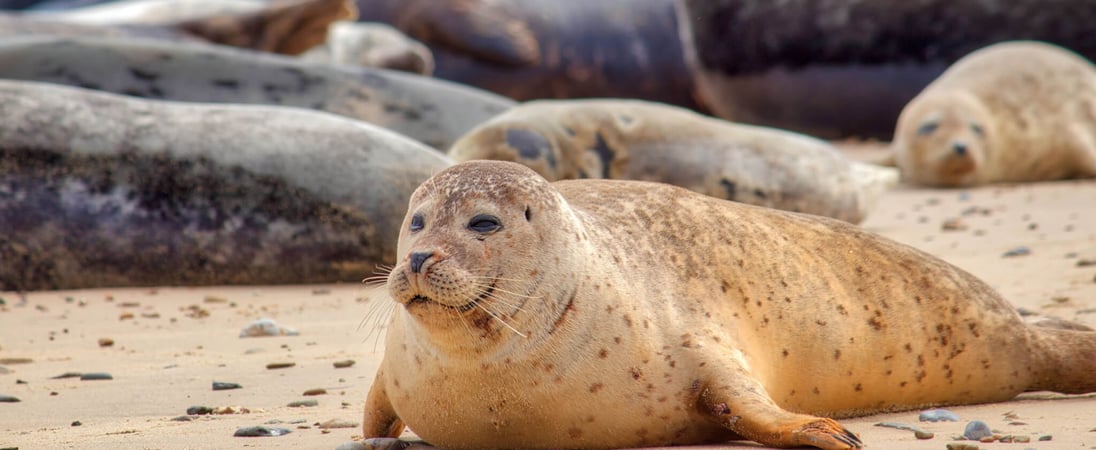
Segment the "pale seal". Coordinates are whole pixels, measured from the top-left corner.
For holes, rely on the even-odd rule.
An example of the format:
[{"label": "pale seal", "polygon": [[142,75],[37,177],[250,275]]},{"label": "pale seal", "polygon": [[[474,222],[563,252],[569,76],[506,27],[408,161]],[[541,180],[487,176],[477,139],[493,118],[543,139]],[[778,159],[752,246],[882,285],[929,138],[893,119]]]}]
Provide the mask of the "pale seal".
[{"label": "pale seal", "polygon": [[1052,45],[1027,40],[996,44],[974,52],[958,61],[907,105],[898,120],[892,145],[893,157],[905,180],[918,184],[947,187],[969,186],[998,182],[1025,182],[1096,176],[1096,66],[1072,52]]},{"label": "pale seal", "polygon": [[655,181],[677,185],[711,196],[768,207],[829,216],[856,223],[864,219],[885,191],[898,183],[896,170],[852,161],[827,142],[796,133],[722,121],[681,108],[636,100],[544,100],[524,103],[488,121],[466,134],[449,149],[449,156],[458,162],[477,159],[508,160],[528,166],[550,181],[580,178],[605,178]]},{"label": "pale seal", "polygon": [[429,48],[387,24],[340,21],[331,25],[326,43],[307,52],[301,56],[307,60],[325,62],[342,65],[383,68],[403,71],[430,76],[434,69],[433,55]]},{"label": "pale seal", "polygon": [[58,85],[0,80],[0,183],[0,291],[139,285],[303,283],[357,280],[376,265],[395,261],[395,241],[409,195],[421,182],[451,164],[447,158],[430,148],[384,129],[326,113],[291,108],[150,101]]},{"label": "pale seal", "polygon": [[359,67],[337,66],[306,62],[298,58],[210,45],[182,45],[170,42],[97,38],[68,39],[36,36],[0,40],[0,78],[57,83],[140,97],[193,102],[238,103],[290,106],[326,111],[371,123],[392,130],[439,149],[447,148],[454,140],[482,122],[514,105],[513,101],[487,92],[445,81],[406,73]]},{"label": "pale seal", "polygon": [[455,165],[428,180],[412,195],[398,245],[399,261],[387,277],[387,293],[395,301],[384,356],[365,404],[364,437],[398,436],[406,425],[429,443],[448,448],[601,448],[710,443],[742,438],[777,447],[811,446],[838,450],[862,445],[856,435],[831,419],[934,405],[1003,401],[1029,389],[1076,393],[1096,391],[1096,333],[1026,326],[1013,308],[982,281],[940,259],[840,221],[723,201],[664,184],[609,180],[579,180],[550,183],[526,167],[508,162],[480,161]]}]

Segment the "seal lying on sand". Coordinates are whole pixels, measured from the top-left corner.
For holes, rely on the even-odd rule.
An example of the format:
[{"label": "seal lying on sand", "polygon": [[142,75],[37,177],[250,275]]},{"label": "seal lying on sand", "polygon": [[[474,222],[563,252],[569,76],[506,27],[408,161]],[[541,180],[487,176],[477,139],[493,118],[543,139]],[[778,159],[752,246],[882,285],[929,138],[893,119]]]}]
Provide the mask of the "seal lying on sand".
[{"label": "seal lying on sand", "polygon": [[1070,51],[1044,43],[1019,41],[996,44],[974,52],[957,62],[906,106],[899,118],[892,147],[894,159],[904,178],[916,184],[951,187],[1001,182],[1043,181],[1077,177],[1096,177],[1096,66]]},{"label": "seal lying on sand", "polygon": [[0,39],[0,78],[59,83],[129,95],[159,99],[200,102],[264,104],[301,107],[326,111],[379,125],[437,148],[446,148],[458,137],[487,119],[512,107],[513,101],[496,95],[441,80],[404,73],[357,67],[347,67],[310,63],[297,58],[212,46],[182,45],[156,41],[132,41],[102,38],[69,39],[44,37]]},{"label": "seal lying on sand", "polygon": [[897,171],[849,160],[829,143],[802,135],[774,129],[731,123],[675,107],[634,100],[547,100],[524,103],[474,129],[455,143],[448,153],[457,162],[479,159],[515,161],[532,168],[549,181],[580,178],[610,178],[665,182],[715,197],[769,207],[829,216],[856,223],[861,222],[886,190],[898,183]]},{"label": "seal lying on sand", "polygon": [[285,0],[272,2],[251,0],[128,0],[61,11],[41,11],[25,13],[23,17],[54,23],[67,23],[76,25],[123,26],[139,29],[164,28],[173,29],[209,42],[286,54],[298,54],[324,42],[330,25],[335,21],[355,19],[358,13],[350,0]]},{"label": "seal lying on sand", "polygon": [[43,83],[0,81],[0,231],[0,291],[138,285],[332,282],[355,279],[375,265],[395,260],[395,241],[408,197],[418,184],[451,163],[434,150],[389,131],[338,116],[299,109],[241,105],[194,104],[150,101]]},{"label": "seal lying on sand", "polygon": [[705,443],[746,439],[777,447],[812,446],[827,449],[857,448],[861,441],[832,418],[934,405],[1004,401],[1028,389],[1076,393],[1096,391],[1096,333],[1025,326],[1014,309],[977,278],[928,254],[835,220],[723,201],[664,184],[608,180],[579,180],[550,183],[525,166],[505,162],[479,161],[455,165],[424,182],[412,196],[399,241],[399,262],[387,277],[388,293],[395,301],[383,360],[365,404],[364,437],[398,436],[406,425],[429,443],[448,448],[603,448]]}]

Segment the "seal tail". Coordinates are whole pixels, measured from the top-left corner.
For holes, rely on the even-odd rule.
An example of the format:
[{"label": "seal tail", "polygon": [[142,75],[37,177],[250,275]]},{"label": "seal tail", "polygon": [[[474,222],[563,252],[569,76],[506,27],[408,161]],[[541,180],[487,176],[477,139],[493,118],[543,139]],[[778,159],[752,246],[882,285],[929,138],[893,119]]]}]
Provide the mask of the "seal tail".
[{"label": "seal tail", "polygon": [[[1067,394],[1079,394],[1096,392],[1096,331],[1088,331],[1048,328],[1037,328],[1033,331],[1043,345],[1040,350],[1041,361],[1037,378],[1029,390],[1047,390]],[[1037,356],[1036,361],[1040,360]]]},{"label": "seal tail", "polygon": [[858,216],[862,219],[876,206],[886,192],[897,185],[899,181],[899,173],[897,169],[888,167],[883,167],[871,164],[854,161],[851,164],[852,176],[858,188],[857,200]]}]

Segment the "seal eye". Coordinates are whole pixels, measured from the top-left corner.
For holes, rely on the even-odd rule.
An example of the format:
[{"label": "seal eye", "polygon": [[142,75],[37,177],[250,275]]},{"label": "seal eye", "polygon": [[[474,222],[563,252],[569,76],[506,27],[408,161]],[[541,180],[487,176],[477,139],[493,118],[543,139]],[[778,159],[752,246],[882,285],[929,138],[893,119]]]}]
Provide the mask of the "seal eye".
[{"label": "seal eye", "polygon": [[918,128],[917,133],[918,135],[925,136],[932,134],[938,127],[938,123],[934,121],[932,122],[927,122],[923,124]]},{"label": "seal eye", "polygon": [[422,230],[424,226],[424,220],[421,214],[415,213],[411,220],[410,226],[409,228],[411,232],[416,232]]},{"label": "seal eye", "polygon": [[532,213],[531,214],[531,209],[527,206],[525,209],[524,213],[524,217],[525,217],[527,221],[531,221]]},{"label": "seal eye", "polygon": [[467,227],[472,231],[483,234],[494,232],[501,228],[502,226],[498,218],[491,215],[482,214],[474,217],[470,220]]},{"label": "seal eye", "polygon": [[978,124],[974,123],[970,123],[970,127],[973,132],[980,137],[984,137],[984,131],[982,127]]}]

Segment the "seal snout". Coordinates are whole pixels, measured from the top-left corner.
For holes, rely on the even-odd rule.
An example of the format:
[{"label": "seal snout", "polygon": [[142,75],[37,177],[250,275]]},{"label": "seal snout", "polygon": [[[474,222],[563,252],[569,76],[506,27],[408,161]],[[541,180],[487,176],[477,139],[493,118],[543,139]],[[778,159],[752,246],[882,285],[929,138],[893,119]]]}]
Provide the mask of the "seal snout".
[{"label": "seal snout", "polygon": [[968,152],[968,147],[966,143],[961,141],[957,141],[952,143],[952,149],[953,153],[957,156],[966,156]]},{"label": "seal snout", "polygon": [[430,258],[434,256],[434,252],[412,252],[409,257],[409,264],[410,268],[413,273],[421,273],[423,264]]}]

